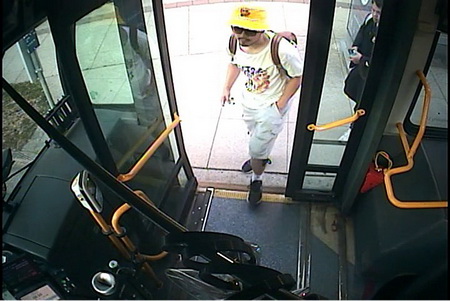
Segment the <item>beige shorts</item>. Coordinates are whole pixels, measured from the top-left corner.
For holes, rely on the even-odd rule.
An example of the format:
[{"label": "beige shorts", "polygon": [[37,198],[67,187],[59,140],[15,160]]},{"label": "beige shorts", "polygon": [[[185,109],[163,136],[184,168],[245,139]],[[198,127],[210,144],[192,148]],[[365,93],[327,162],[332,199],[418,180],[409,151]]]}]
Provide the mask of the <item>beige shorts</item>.
[{"label": "beige shorts", "polygon": [[263,109],[251,109],[243,107],[243,119],[247,126],[250,135],[249,146],[249,154],[252,159],[267,159],[269,156],[272,150],[277,137],[282,130],[284,125],[284,119],[291,103],[288,104],[281,113],[275,103]]}]

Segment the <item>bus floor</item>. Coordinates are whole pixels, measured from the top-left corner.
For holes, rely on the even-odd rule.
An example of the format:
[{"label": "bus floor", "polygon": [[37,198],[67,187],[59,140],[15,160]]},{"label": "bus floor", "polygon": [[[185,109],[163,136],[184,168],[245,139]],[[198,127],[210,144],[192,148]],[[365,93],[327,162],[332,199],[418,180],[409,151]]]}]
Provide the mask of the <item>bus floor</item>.
[{"label": "bus floor", "polygon": [[250,206],[246,201],[247,193],[241,191],[223,190],[211,188],[200,188],[192,209],[191,215],[186,224],[189,230],[196,231],[209,231],[226,233],[238,236],[250,243],[258,245],[260,249],[260,265],[291,275],[297,282],[293,290],[309,287],[310,292],[321,296],[327,299],[364,299],[366,295],[364,281],[356,274],[354,265],[353,234],[351,221],[341,216],[338,210],[332,204],[299,202],[294,202],[283,195],[264,193],[261,203],[256,207]]}]

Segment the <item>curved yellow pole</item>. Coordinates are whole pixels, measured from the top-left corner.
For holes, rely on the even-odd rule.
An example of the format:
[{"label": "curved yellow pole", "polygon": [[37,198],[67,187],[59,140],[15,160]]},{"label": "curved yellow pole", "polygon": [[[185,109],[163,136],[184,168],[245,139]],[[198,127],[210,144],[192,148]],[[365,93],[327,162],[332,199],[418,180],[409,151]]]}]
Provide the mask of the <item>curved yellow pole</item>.
[{"label": "curved yellow pole", "polygon": [[411,147],[409,145],[402,123],[398,123],[396,124],[399,131],[399,135],[404,149],[407,161],[406,165],[390,169],[384,169],[384,183],[389,201],[395,206],[399,208],[405,208],[409,209],[416,208],[443,208],[448,207],[448,201],[401,201],[396,198],[393,189],[391,178],[391,176],[411,170],[414,164],[413,158],[422,139],[425,131],[431,96],[431,89],[422,71],[418,70],[416,73],[419,77],[425,89],[424,101],[418,134],[416,136]]},{"label": "curved yellow pole", "polygon": [[355,113],[355,114],[349,117],[319,126],[313,124],[309,124],[306,128],[310,131],[321,131],[333,128],[347,124],[349,124],[355,121],[361,116],[365,115],[365,110],[363,109],[358,109]]},{"label": "curved yellow pole", "polygon": [[127,248],[130,253],[133,254],[138,262],[142,262],[142,266],[144,270],[150,277],[154,282],[157,287],[163,287],[163,281],[159,280],[157,276],[148,262],[150,256],[153,260],[162,258],[166,255],[161,256],[159,253],[156,257],[141,254],[137,249],[131,240],[123,230],[119,223],[119,220],[123,214],[132,207],[127,203],[125,203],[121,206],[114,212],[111,223],[114,230],[116,234],[122,241]]},{"label": "curved yellow pole", "polygon": [[[163,258],[168,255],[168,252],[164,251],[163,251],[158,254],[154,255],[148,255],[142,254],[142,256],[144,259],[145,260],[151,261],[155,261]],[[155,206],[153,202],[150,199],[143,191],[139,190],[135,190],[134,193],[137,195],[149,205],[151,206]]]},{"label": "curved yellow pole", "polygon": [[100,214],[92,210],[88,210],[94,219],[100,227],[103,233],[110,233],[108,237],[121,254],[123,256],[128,260],[131,258],[129,253],[128,252],[128,251],[120,241],[114,234],[114,232],[111,228],[106,222]]},{"label": "curved yellow pole", "polygon": [[164,130],[136,163],[130,171],[126,174],[122,174],[118,175],[117,179],[122,182],[128,181],[134,178],[136,174],[140,171],[146,162],[147,162],[157,149],[164,141],[170,133],[181,121],[178,115],[175,112],[174,117],[174,121]]},{"label": "curved yellow pole", "polygon": [[[119,223],[119,220],[123,214],[131,208],[130,204],[125,203],[115,211],[113,215],[111,224],[116,234],[121,237],[122,241],[130,252],[133,253],[138,252],[135,246],[129,237],[125,233],[122,229]],[[138,253],[141,259],[148,261],[155,261],[164,258],[169,252],[163,251],[158,254],[154,255],[147,255]]]},{"label": "curved yellow pole", "polygon": [[153,203],[150,199],[143,191],[139,190],[135,190],[134,193],[141,198],[144,202],[150,206],[155,207],[154,203]]}]

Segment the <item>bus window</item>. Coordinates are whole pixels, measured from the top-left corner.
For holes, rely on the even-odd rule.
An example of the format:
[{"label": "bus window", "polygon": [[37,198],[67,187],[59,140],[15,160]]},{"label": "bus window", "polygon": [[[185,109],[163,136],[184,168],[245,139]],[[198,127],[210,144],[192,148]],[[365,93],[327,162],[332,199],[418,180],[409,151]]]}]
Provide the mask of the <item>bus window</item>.
[{"label": "bus window", "polygon": [[[2,77],[41,114],[45,115],[63,95],[60,78],[56,70],[56,64],[55,53],[52,35],[46,20],[28,33],[14,45],[5,51],[2,61]],[[2,94],[2,149],[11,149],[13,161],[11,172],[2,180],[6,189],[5,201],[24,174],[30,164],[45,146],[45,141],[49,139],[46,133],[37,126],[31,119],[12,99],[3,89]]]},{"label": "bus window", "polygon": [[[153,50],[157,44],[156,34],[147,34],[142,4],[135,1],[115,1],[107,3],[86,15],[76,23],[76,50],[82,73],[92,103],[100,125],[120,174],[127,174],[135,164],[172,121],[164,86],[158,83],[162,77],[161,65],[154,62],[159,59],[159,54],[154,55]],[[152,201],[157,205],[162,201],[165,189],[180,155],[174,145],[174,134],[170,132],[169,136],[155,152],[134,180],[133,185],[152,197]],[[186,176],[181,172],[179,179],[182,186],[186,183]]]},{"label": "bus window", "polygon": [[[447,100],[448,76],[447,49],[448,51],[447,42],[448,33],[441,33],[438,38],[437,42],[426,77],[430,85],[432,98],[431,98],[427,122],[427,127],[434,127],[444,129],[448,129]],[[423,106],[424,90],[422,87],[419,95],[413,104],[412,113],[410,112],[406,119],[409,119],[412,124],[419,126]]]}]

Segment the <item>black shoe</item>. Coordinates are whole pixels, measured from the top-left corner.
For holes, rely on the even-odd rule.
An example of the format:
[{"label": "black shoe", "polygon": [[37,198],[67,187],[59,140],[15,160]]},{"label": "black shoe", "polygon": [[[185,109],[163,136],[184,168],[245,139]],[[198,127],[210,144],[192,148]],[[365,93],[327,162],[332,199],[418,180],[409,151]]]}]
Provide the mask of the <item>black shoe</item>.
[{"label": "black shoe", "polygon": [[260,203],[261,202],[262,194],[262,181],[260,180],[256,180],[251,182],[249,192],[247,198],[247,202],[248,202],[252,205],[256,205]]},{"label": "black shoe", "polygon": [[[242,166],[241,169],[242,172],[248,173],[252,171],[251,163],[251,159],[248,159],[250,160],[245,161]],[[264,165],[273,163],[272,162],[271,159],[264,159],[263,162]]]}]

